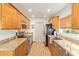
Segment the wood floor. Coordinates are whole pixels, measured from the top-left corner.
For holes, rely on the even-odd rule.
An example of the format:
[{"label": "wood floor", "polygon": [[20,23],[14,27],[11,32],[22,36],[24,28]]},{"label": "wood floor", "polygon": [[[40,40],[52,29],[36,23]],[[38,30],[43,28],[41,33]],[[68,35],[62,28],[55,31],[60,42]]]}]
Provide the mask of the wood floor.
[{"label": "wood floor", "polygon": [[30,52],[28,55],[29,56],[51,56],[51,54],[47,46],[46,48],[43,42],[34,42],[32,45]]}]

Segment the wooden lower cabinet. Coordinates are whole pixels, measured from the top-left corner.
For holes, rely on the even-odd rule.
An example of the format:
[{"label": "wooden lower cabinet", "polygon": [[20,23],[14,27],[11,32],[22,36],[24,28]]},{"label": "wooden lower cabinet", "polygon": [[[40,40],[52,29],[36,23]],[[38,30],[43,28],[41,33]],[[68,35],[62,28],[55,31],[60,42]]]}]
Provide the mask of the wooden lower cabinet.
[{"label": "wooden lower cabinet", "polygon": [[48,44],[48,47],[50,51],[52,56],[65,56],[66,54],[66,50],[56,44]]},{"label": "wooden lower cabinet", "polygon": [[0,56],[14,56],[14,51],[6,51],[2,50],[4,51],[0,51]]},{"label": "wooden lower cabinet", "polygon": [[59,49],[56,48],[58,47],[56,47],[52,44],[47,45],[49,46],[49,50],[50,50],[52,56],[58,56],[59,54]]},{"label": "wooden lower cabinet", "polygon": [[26,46],[26,42],[25,42],[20,45],[20,46],[13,50],[2,50],[4,51],[0,50],[0,56],[26,56],[28,54],[26,54],[28,46],[26,49],[27,44]]},{"label": "wooden lower cabinet", "polygon": [[53,47],[52,44],[48,44],[48,47],[51,53],[51,55],[54,55],[54,51],[53,53],[54,49],[54,45]]},{"label": "wooden lower cabinet", "polygon": [[13,55],[18,56],[26,56],[26,43],[23,43],[22,45],[18,47],[15,51],[15,54]]}]

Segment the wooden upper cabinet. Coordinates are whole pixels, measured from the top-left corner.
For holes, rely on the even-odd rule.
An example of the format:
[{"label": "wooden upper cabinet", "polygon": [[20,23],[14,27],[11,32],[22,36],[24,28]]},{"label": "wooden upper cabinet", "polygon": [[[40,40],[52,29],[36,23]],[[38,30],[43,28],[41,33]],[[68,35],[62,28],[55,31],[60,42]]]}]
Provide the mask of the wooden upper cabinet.
[{"label": "wooden upper cabinet", "polygon": [[14,27],[14,28],[19,29],[21,29],[21,16],[16,10],[15,16]]},{"label": "wooden upper cabinet", "polygon": [[30,20],[24,16],[21,16],[21,17],[22,29],[30,29]]},{"label": "wooden upper cabinet", "polygon": [[0,5],[0,30],[2,26],[2,22],[1,21],[2,21],[1,14],[2,14],[1,9],[1,3]]},{"label": "wooden upper cabinet", "polygon": [[2,4],[2,29],[20,29],[21,28],[20,21],[20,16],[18,15],[16,10],[9,4]]},{"label": "wooden upper cabinet", "polygon": [[60,28],[66,28],[79,29],[79,3],[74,3],[72,4],[71,5],[71,15],[69,16],[63,17],[65,18],[60,19]]},{"label": "wooden upper cabinet", "polygon": [[48,21],[50,25],[51,23],[52,25],[52,20],[51,19]]},{"label": "wooden upper cabinet", "polygon": [[52,26],[54,29],[58,29],[59,27],[59,16],[53,16],[52,19]]},{"label": "wooden upper cabinet", "polygon": [[9,4],[2,4],[2,29],[12,29],[13,27],[13,11],[11,9]]},{"label": "wooden upper cabinet", "polygon": [[21,21],[23,22],[21,23],[27,23],[28,20],[26,20],[28,19],[23,16],[20,17],[22,17]]},{"label": "wooden upper cabinet", "polygon": [[27,24],[28,23],[28,19],[18,10],[11,4],[6,3],[2,3],[1,5],[0,3],[0,29],[6,29],[4,30],[9,29],[21,29],[22,25],[21,27],[21,23],[23,23],[23,22]]},{"label": "wooden upper cabinet", "polygon": [[72,25],[71,20],[72,22],[71,17],[71,15],[65,17],[61,19],[60,20],[60,28],[71,28],[71,23]]},{"label": "wooden upper cabinet", "polygon": [[75,29],[79,29],[79,3],[73,3],[72,6],[72,28]]}]

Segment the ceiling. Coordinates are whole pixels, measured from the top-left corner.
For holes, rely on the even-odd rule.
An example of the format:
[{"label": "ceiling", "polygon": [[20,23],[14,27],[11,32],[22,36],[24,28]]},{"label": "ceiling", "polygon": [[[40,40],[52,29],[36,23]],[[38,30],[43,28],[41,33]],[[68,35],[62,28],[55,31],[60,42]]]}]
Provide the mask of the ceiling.
[{"label": "ceiling", "polygon": [[[30,18],[33,17],[38,17],[36,18],[40,17],[41,18],[48,17],[48,18],[52,16],[58,12],[65,7],[68,3],[13,3],[14,6],[18,9],[26,16]],[[28,12],[28,10],[29,10],[29,11]]]}]

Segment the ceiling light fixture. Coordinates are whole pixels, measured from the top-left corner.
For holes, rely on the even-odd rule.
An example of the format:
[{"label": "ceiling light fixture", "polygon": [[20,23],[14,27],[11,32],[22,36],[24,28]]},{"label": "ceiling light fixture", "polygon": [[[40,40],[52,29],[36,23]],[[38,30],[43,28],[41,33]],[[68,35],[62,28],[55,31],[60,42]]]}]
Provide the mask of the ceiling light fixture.
[{"label": "ceiling light fixture", "polygon": [[28,9],[29,12],[32,12],[32,9]]},{"label": "ceiling light fixture", "polygon": [[52,9],[47,9],[47,12],[50,12],[51,10]]}]

